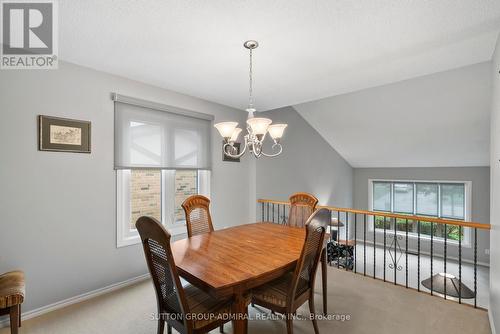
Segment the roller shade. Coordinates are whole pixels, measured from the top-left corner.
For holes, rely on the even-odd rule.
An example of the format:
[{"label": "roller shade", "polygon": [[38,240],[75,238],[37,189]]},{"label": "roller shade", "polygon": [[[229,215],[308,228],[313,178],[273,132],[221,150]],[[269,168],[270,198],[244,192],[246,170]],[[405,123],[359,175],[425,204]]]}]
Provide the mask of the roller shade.
[{"label": "roller shade", "polygon": [[171,169],[196,169],[207,170],[211,169],[211,142],[212,116],[145,101],[114,94],[113,98],[115,106],[115,169],[136,169],[140,168]]}]

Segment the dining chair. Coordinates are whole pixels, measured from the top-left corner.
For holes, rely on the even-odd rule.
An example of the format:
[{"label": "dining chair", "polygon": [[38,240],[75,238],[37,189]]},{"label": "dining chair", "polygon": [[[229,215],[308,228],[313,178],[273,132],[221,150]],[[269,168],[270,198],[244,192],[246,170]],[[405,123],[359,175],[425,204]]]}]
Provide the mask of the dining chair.
[{"label": "dining chair", "polygon": [[319,333],[317,322],[315,315],[314,298],[314,286],[316,273],[318,264],[323,248],[326,231],[326,227],[331,219],[331,212],[325,208],[317,210],[311,215],[306,224],[306,235],[304,245],[293,273],[288,273],[272,282],[266,284],[257,288],[252,291],[252,302],[257,305],[267,308],[274,312],[284,314],[286,318],[287,334],[293,334],[293,315],[295,315],[297,309],[307,301],[309,301],[309,306],[315,334]]},{"label": "dining chair", "polygon": [[299,192],[294,194],[289,197],[290,204],[290,208],[288,220],[287,225],[297,227],[304,227],[307,221],[310,216],[314,211],[319,200],[314,196],[308,193]]},{"label": "dining chair", "polygon": [[230,321],[230,315],[231,302],[228,298],[219,300],[214,298],[192,285],[182,286],[172,254],[170,244],[171,236],[157,220],[151,217],[142,216],[137,221],[136,226],[141,238],[148,268],[152,278],[156,293],[158,314],[158,334],[164,334],[164,326],[166,321],[168,334],[172,334],[172,326],[179,332],[188,334],[207,333],[213,329],[222,326],[225,322]]},{"label": "dining chair", "polygon": [[[314,195],[303,192],[292,194],[289,199],[290,203],[290,209],[288,221],[288,226],[300,227],[304,227],[307,221],[316,208],[318,200]],[[326,269],[327,260],[326,247],[321,254],[322,271],[323,303],[323,311],[326,316],[327,310],[327,267]]]},{"label": "dining chair", "polygon": [[11,334],[17,334],[21,325],[21,304],[23,303],[25,295],[25,282],[24,273],[18,270],[5,273],[0,275],[0,316],[9,314],[10,318],[10,326]]},{"label": "dining chair", "polygon": [[192,195],[185,200],[182,204],[182,208],[184,209],[186,219],[187,231],[188,237],[189,237],[214,231],[211,218],[209,207],[210,203],[210,199],[204,196],[200,195]]}]

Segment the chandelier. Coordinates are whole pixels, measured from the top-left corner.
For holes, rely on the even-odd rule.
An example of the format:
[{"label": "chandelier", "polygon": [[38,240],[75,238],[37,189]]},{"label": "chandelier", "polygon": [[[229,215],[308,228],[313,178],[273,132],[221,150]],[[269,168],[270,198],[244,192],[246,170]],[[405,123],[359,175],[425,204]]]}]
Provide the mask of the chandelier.
[{"label": "chandelier", "polygon": [[[240,153],[234,145],[239,136],[242,131],[237,122],[221,122],[214,125],[222,137],[224,138],[223,151],[226,156],[233,158],[238,158],[245,154],[247,150],[257,158],[261,156],[274,157],[282,153],[283,148],[280,142],[287,124],[272,124],[272,119],[266,118],[254,117],[255,110],[253,103],[253,69],[252,54],[254,49],[258,47],[258,41],[251,40],[244,42],[244,47],[249,50],[249,101],[247,110],[248,114],[248,118],[246,122],[246,128],[248,133],[244,137],[244,145]],[[263,142],[268,132],[273,141],[272,152],[268,153],[263,152]]]}]

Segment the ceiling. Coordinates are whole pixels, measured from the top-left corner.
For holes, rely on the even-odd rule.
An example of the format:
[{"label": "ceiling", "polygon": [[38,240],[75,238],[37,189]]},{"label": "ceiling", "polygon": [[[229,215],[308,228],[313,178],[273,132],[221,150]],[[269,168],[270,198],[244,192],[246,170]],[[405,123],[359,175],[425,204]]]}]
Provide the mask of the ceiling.
[{"label": "ceiling", "polygon": [[241,44],[248,39],[257,39],[261,45],[255,52],[255,85],[256,107],[262,111],[313,100],[490,60],[500,25],[500,0],[443,0],[423,1],[379,0],[328,0],[306,1],[287,0],[269,1],[216,0],[208,1],[176,0],[137,1],[127,0],[67,0],[59,2],[60,59],[238,108],[245,108],[247,100],[248,54]]},{"label": "ceiling", "polygon": [[332,146],[354,167],[434,167],[489,166],[491,85],[492,73],[491,62],[486,62],[417,78],[297,105],[293,106],[323,137]]}]

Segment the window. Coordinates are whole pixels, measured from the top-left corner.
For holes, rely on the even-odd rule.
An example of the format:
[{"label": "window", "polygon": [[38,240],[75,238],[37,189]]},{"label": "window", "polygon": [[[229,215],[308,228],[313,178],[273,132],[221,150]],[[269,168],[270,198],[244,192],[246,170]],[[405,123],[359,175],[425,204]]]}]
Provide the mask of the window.
[{"label": "window", "polygon": [[451,185],[447,184],[441,186],[441,216],[446,218],[457,219],[464,219],[465,209],[465,189],[464,185]]},{"label": "window", "polygon": [[[401,214],[416,215],[458,220],[468,220],[470,213],[470,194],[471,182],[465,182],[391,181],[383,180],[370,180],[370,210]],[[469,228],[463,228],[461,235],[458,226],[449,225],[445,226],[441,224],[433,224],[426,222],[420,222],[420,233],[422,237],[430,237],[431,232],[436,239],[442,239],[446,236],[451,241],[457,241],[461,238],[467,243],[469,232]],[[406,219],[394,219],[375,216],[375,229],[384,229],[384,223],[387,232],[397,231],[406,232]],[[418,233],[418,222],[408,219],[408,232],[413,236]]]},{"label": "window", "polygon": [[438,216],[438,184],[428,183],[417,183],[416,186],[416,207],[415,211],[417,215]]},{"label": "window", "polygon": [[186,198],[195,194],[202,194],[209,197],[210,189],[211,149],[212,117],[206,115],[114,94],[115,103],[115,166],[117,178],[117,247],[139,243],[140,239],[135,224],[138,218],[145,215],[157,218],[172,234],[185,233],[185,217],[181,205]]},{"label": "window", "polygon": [[130,229],[135,229],[135,223],[140,216],[150,216],[155,218],[160,221],[162,220],[161,189],[161,171],[153,170],[133,170],[128,172],[130,173],[130,182],[125,186],[129,187],[128,191],[130,192]]},{"label": "window", "polygon": [[413,213],[414,200],[413,199],[414,192],[413,191],[414,185],[411,183],[393,183],[393,211],[399,213],[406,213],[410,214]]},{"label": "window", "polygon": [[384,182],[374,182],[373,185],[373,209],[379,211],[386,211],[391,212],[391,184]]},{"label": "window", "polygon": [[191,195],[199,194],[198,178],[198,174],[196,171],[188,170],[180,170],[175,172],[175,191],[174,196],[175,200],[174,215],[174,222],[183,222],[185,219],[185,215],[184,211],[181,206],[184,201]]},{"label": "window", "polygon": [[183,233],[185,229],[185,217],[181,204],[186,198],[194,194],[202,194],[209,197],[210,171],[184,170],[117,170],[117,185],[118,201],[117,205],[118,233],[118,247],[139,243],[139,237],[135,225],[138,218],[145,215],[154,217],[161,222],[169,229],[178,230]]}]

